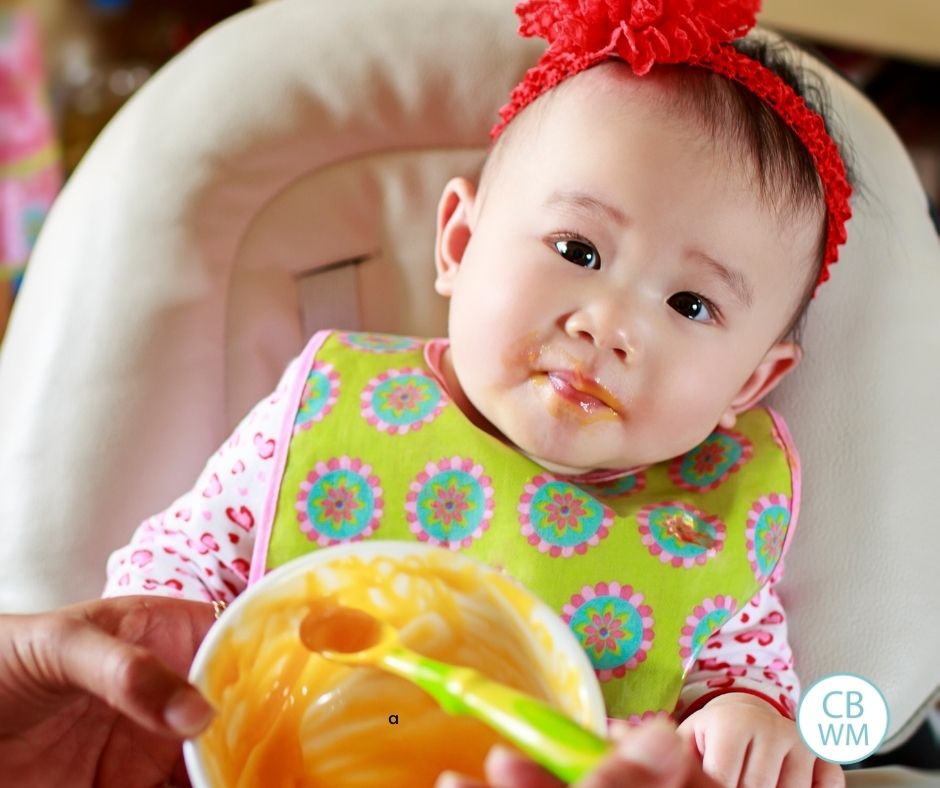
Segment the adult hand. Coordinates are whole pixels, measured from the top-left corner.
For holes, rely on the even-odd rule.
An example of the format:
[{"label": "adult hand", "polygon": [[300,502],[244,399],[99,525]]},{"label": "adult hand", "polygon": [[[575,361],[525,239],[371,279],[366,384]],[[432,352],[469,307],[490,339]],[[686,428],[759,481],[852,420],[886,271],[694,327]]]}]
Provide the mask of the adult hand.
[{"label": "adult hand", "polygon": [[[706,776],[689,746],[678,737],[672,724],[663,720],[655,720],[635,727],[615,722],[610,732],[614,745],[613,751],[594,772],[576,784],[576,788],[720,788],[719,784]],[[485,765],[486,778],[489,783],[500,788],[559,788],[565,784],[517,752],[498,746],[488,754]],[[438,779],[435,788],[485,788],[485,784],[476,780],[447,772]]]},{"label": "adult hand", "polygon": [[188,785],[182,764],[179,738],[197,733],[207,724],[213,711],[184,678],[197,648],[214,619],[210,604],[154,597],[123,597],[88,602],[40,615],[0,615],[0,756],[5,782],[27,786],[89,785],[154,786],[168,780]]}]

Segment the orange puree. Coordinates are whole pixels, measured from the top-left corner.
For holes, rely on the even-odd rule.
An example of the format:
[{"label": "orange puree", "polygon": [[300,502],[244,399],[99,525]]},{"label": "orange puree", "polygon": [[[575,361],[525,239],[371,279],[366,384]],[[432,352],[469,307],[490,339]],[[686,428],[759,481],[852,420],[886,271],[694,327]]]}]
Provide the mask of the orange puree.
[{"label": "orange puree", "polygon": [[300,639],[309,650],[321,653],[329,651],[350,654],[367,650],[378,643],[382,631],[380,622],[368,614],[356,609],[337,606],[334,610],[328,610],[318,616],[308,615],[301,623],[299,631]]},{"label": "orange puree", "polygon": [[[205,674],[204,691],[220,712],[197,743],[214,785],[244,788],[279,786],[363,787],[432,786],[439,773],[450,768],[482,779],[482,759],[499,737],[474,719],[446,715],[427,694],[404,680],[369,667],[348,667],[330,662],[306,649],[299,637],[300,624],[312,610],[320,615],[336,604],[359,608],[397,628],[404,645],[434,659],[476,668],[491,677],[549,701],[585,723],[588,713],[578,691],[578,678],[573,666],[554,649],[548,631],[530,621],[532,599],[508,578],[467,565],[455,567],[443,556],[429,554],[393,558],[340,558],[284,586],[273,587],[243,608],[237,620],[222,620],[228,627]],[[317,636],[327,637],[335,650],[356,650],[372,635],[358,627],[328,627]]]}]

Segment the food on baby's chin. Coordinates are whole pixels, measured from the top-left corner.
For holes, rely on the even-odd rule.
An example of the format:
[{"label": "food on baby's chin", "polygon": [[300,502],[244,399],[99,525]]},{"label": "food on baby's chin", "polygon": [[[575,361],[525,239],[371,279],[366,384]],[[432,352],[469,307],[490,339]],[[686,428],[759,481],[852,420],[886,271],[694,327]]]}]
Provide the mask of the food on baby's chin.
[{"label": "food on baby's chin", "polygon": [[576,670],[558,655],[548,631],[531,621],[532,598],[509,579],[467,563],[455,567],[444,552],[393,558],[345,557],[298,578],[291,588],[258,596],[229,627],[206,671],[205,693],[220,712],[198,742],[209,773],[218,786],[360,786],[431,786],[440,772],[450,769],[481,778],[484,756],[499,737],[480,721],[445,714],[428,694],[402,679],[372,668],[341,666],[310,652],[300,641],[299,628],[306,615],[326,600],[364,610],[398,628],[403,644],[431,658],[475,668],[493,678],[548,701],[586,724],[588,712],[580,705]]}]

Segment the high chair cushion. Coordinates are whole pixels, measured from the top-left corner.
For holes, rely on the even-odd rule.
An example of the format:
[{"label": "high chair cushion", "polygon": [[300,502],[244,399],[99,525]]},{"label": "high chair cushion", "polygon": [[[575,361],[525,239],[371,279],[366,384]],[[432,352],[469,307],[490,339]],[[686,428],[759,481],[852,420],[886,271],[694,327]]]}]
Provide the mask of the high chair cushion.
[{"label": "high chair cushion", "polygon": [[[145,516],[161,510],[190,485],[205,461],[316,328],[330,326],[429,335],[445,332],[446,304],[432,291],[434,214],[439,191],[449,176],[477,174],[497,108],[544,45],[518,38],[509,0],[454,3],[280,0],[245,13],[214,28],[157,74],[110,124],[67,185],[42,232],[0,356],[0,610],[40,609],[99,594],[106,560]],[[816,64],[831,89],[840,127],[848,134],[862,184],[843,255],[810,310],[802,368],[771,398],[790,423],[803,463],[802,510],[781,591],[791,619],[791,637],[804,687],[828,672],[866,675],[882,689],[891,706],[889,749],[909,734],[940,685],[940,541],[933,487],[937,469],[940,331],[934,300],[940,286],[940,252],[916,175],[896,135],[863,96],[822,65]]]}]

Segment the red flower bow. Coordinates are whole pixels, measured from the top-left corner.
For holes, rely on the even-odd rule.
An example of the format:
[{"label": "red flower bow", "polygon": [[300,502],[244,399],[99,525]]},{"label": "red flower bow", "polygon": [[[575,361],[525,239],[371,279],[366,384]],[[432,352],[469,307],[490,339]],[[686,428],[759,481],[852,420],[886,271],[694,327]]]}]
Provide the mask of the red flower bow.
[{"label": "red flower bow", "polygon": [[691,62],[707,54],[716,44],[728,42],[743,35],[754,26],[760,0],[529,0],[518,5],[516,11],[521,21],[519,32],[526,37],[544,37],[550,43],[550,51],[608,56],[614,53],[630,64],[637,76],[646,74],[654,63]]}]

